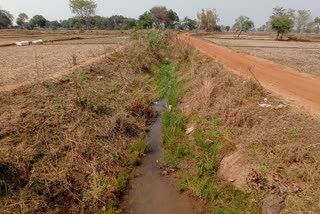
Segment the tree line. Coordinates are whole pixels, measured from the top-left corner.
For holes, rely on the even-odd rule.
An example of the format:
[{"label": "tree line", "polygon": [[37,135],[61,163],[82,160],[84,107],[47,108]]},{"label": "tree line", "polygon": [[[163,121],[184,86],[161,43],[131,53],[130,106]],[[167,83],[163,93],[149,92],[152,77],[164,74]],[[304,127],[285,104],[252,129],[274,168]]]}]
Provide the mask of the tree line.
[{"label": "tree line", "polygon": [[277,31],[278,35],[278,39],[282,37],[284,33],[290,32],[307,33],[320,33],[320,17],[313,17],[309,10],[300,10],[286,9],[282,7],[275,7],[272,14],[267,22],[259,28],[255,28],[254,22],[247,16],[239,16],[232,27],[217,24],[220,20],[218,12],[214,9],[203,9],[197,13],[197,19],[192,19],[188,17],[180,19],[176,12],[163,6],[156,6],[145,12],[136,19],[127,17],[120,15],[114,15],[110,17],[105,17],[96,15],[98,4],[93,0],[69,0],[70,9],[74,17],[64,20],[58,20],[50,21],[41,15],[35,15],[29,19],[28,15],[24,13],[20,13],[16,19],[16,24],[13,23],[14,18],[12,14],[8,11],[0,9],[0,28],[9,28],[16,27],[25,29],[44,28],[59,29],[57,28],[72,29],[79,29],[126,30],[136,28],[140,29],[161,28],[166,28],[180,30],[192,30],[196,29],[208,31],[226,32],[230,31],[237,32],[239,37],[242,32],[252,31],[265,32]]}]

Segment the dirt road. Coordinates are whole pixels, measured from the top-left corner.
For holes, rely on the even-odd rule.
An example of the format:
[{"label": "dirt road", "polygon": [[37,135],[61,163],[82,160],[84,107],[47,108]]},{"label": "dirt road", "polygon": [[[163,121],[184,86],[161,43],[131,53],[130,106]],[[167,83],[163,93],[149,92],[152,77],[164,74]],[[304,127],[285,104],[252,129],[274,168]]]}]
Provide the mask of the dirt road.
[{"label": "dirt road", "polygon": [[249,55],[235,52],[225,47],[210,43],[200,38],[193,37],[188,34],[180,34],[179,38],[192,45],[202,52],[213,58],[217,59],[221,63],[225,65],[228,69],[246,76],[252,77],[254,75],[260,81],[263,86],[276,93],[282,96],[284,99],[292,101],[299,106],[301,106],[308,111],[316,115],[320,115],[320,79],[307,74],[300,73],[286,66],[280,65],[273,62]]}]

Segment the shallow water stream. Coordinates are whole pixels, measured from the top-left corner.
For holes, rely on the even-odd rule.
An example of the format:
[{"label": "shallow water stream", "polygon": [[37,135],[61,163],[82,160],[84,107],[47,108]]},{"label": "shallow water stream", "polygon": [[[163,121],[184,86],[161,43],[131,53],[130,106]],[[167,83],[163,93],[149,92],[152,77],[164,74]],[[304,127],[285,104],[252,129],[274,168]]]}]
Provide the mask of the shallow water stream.
[{"label": "shallow water stream", "polygon": [[[147,151],[147,155],[142,164],[137,170],[137,175],[130,183],[130,188],[128,193],[124,198],[123,208],[124,213],[131,214],[191,214],[208,213],[205,209],[202,203],[190,197],[185,193],[180,193],[177,183],[175,183],[168,177],[162,175],[159,166],[158,161],[161,160],[161,147],[163,142],[161,130],[162,124],[161,114],[150,128],[150,130],[147,136],[148,146]],[[166,99],[162,99],[158,104],[153,106],[153,108],[162,114],[166,107]]]}]

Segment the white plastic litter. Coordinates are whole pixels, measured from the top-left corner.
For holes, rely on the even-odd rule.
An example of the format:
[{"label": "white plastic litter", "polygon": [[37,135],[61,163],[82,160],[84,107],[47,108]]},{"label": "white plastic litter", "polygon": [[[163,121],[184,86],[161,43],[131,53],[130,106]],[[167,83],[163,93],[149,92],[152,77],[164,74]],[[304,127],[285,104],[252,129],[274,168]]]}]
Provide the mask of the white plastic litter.
[{"label": "white plastic litter", "polygon": [[270,104],[258,104],[259,107],[264,108],[272,108],[276,110],[282,109],[288,107],[284,104],[282,104],[275,106],[274,106]]},{"label": "white plastic litter", "polygon": [[194,130],[195,129],[193,125],[192,127],[191,127],[186,130],[186,134],[188,135],[192,133]]},{"label": "white plastic litter", "polygon": [[35,44],[43,44],[45,42],[41,39],[37,40],[36,40],[31,43]]},{"label": "white plastic litter", "polygon": [[29,44],[29,42],[27,41],[23,41],[19,42],[16,42],[16,45],[19,46],[28,46]]},{"label": "white plastic litter", "polygon": [[287,107],[285,106],[287,105],[281,104],[273,108],[276,110],[282,109]]},{"label": "white plastic litter", "polygon": [[273,106],[269,104],[268,104],[259,104],[259,107],[264,108],[269,108]]}]

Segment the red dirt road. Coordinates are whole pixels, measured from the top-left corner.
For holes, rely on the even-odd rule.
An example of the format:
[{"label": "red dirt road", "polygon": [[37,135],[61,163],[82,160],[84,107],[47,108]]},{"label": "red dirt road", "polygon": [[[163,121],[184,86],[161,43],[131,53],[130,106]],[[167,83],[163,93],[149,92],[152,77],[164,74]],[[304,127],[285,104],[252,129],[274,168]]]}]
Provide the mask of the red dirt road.
[{"label": "red dirt road", "polygon": [[207,55],[218,60],[219,62],[223,64],[229,69],[235,72],[243,75],[253,77],[252,73],[260,81],[263,86],[280,95],[287,100],[293,100],[297,104],[313,114],[320,115],[320,79],[294,70],[286,66],[277,64],[270,61],[249,55],[235,52],[225,47],[210,43],[198,38],[190,36],[187,34],[182,34],[178,37],[185,41]]}]

